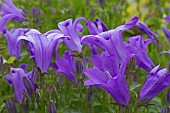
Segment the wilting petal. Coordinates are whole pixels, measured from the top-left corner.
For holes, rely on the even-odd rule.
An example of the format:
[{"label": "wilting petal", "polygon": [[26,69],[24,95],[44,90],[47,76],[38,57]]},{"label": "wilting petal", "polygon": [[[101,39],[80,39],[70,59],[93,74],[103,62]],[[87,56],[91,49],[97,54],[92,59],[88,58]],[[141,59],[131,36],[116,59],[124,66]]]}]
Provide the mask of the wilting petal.
[{"label": "wilting petal", "polygon": [[140,93],[140,97],[139,101],[141,101],[145,99],[147,99],[145,103],[149,102],[151,99],[161,92],[167,87],[170,85],[170,74],[167,74],[168,70],[166,68],[162,69],[159,69],[159,64],[158,66],[153,69],[152,69],[147,78],[144,85],[141,90]]}]

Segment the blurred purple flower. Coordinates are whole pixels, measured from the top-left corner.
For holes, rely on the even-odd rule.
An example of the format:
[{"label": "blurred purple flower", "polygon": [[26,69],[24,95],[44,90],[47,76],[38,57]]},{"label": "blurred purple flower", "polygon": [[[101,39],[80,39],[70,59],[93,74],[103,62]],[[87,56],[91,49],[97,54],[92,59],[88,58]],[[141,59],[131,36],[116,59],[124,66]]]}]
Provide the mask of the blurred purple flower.
[{"label": "blurred purple flower", "polygon": [[166,95],[166,101],[170,106],[170,89],[168,89],[168,91]]},{"label": "blurred purple flower", "polygon": [[162,27],[162,29],[166,38],[170,41],[170,30],[165,27]]},{"label": "blurred purple flower", "polygon": [[6,100],[6,104],[8,112],[9,113],[19,113],[17,111],[15,102],[11,99],[10,98]]},{"label": "blurred purple flower", "polygon": [[33,16],[34,18],[35,16],[36,22],[39,26],[40,24],[40,22],[39,17],[41,13],[40,9],[35,7],[32,7],[31,12]]},{"label": "blurred purple flower", "polygon": [[0,12],[2,16],[2,18],[0,20],[0,32],[1,32],[5,24],[11,19],[16,20],[20,22],[23,22],[25,19],[25,14],[22,10],[17,8],[13,3],[12,0],[5,0],[1,7]]},{"label": "blurred purple flower", "polygon": [[105,0],[99,0],[100,5],[103,7],[104,5]]},{"label": "blurred purple flower", "polygon": [[80,35],[79,37],[78,32],[82,32],[84,28],[83,27],[80,23],[79,25],[79,22],[86,19],[84,18],[80,17],[82,18],[77,18],[73,23],[73,20],[71,19],[66,20],[62,22],[58,23],[58,26],[62,33],[66,36],[70,36],[71,39],[70,40],[64,39],[64,42],[68,48],[72,51],[76,51],[81,52],[82,50],[82,45],[80,39]]},{"label": "blurred purple flower", "polygon": [[132,29],[135,24],[137,23],[138,19],[139,18],[135,16],[133,17],[126,23],[125,24],[118,27],[116,29],[103,32],[102,32],[97,35],[88,35],[81,38],[82,42],[87,43],[98,46],[100,48],[104,50],[105,51],[105,55],[109,56],[112,55],[117,55],[119,62],[120,63],[127,57],[127,53],[122,37],[122,33],[124,30],[128,30]]},{"label": "blurred purple flower", "polygon": [[39,8],[33,7],[32,6],[31,11],[32,15],[36,17],[40,15],[41,13]]},{"label": "blurred purple flower", "polygon": [[6,36],[5,34],[8,46],[8,51],[10,56],[15,56],[17,60],[19,58],[20,54],[21,46],[21,42],[18,42],[17,44],[17,38],[20,36],[24,35],[25,32],[29,30],[25,28],[15,28],[17,29],[12,29],[9,31],[7,31]]},{"label": "blurred purple flower", "polygon": [[151,70],[145,82],[143,87],[142,88],[140,92],[140,97],[139,101],[143,101],[141,100],[148,99],[145,101],[145,105],[148,102],[154,97],[161,92],[167,87],[170,85],[170,74],[167,74],[168,70],[165,68],[161,69],[161,67],[159,70],[159,65],[157,66]]},{"label": "blurred purple flower", "polygon": [[[34,77],[35,76],[34,71],[31,71],[27,73],[21,68],[11,68],[11,74],[6,74],[5,76],[7,83],[12,85],[14,88],[14,95],[16,99],[17,99],[19,103],[23,103],[22,102],[24,99],[24,92],[27,92],[26,87],[24,85],[23,81],[23,77],[25,77],[30,80],[33,85],[34,86],[36,86],[35,83],[36,85]],[[34,88],[34,92],[35,91],[37,87],[35,87]]]},{"label": "blurred purple flower", "polygon": [[170,22],[170,16],[166,16],[168,17],[164,17],[163,19],[168,22]]},{"label": "blurred purple flower", "polygon": [[154,36],[157,37],[157,34],[156,34],[152,31],[151,30],[145,23],[141,22],[137,22],[136,25],[139,30],[143,32],[147,35],[152,39],[154,40],[155,39]]},{"label": "blurred purple flower", "polygon": [[115,100],[118,104],[123,105],[128,105],[130,100],[130,95],[127,84],[126,85],[125,76],[124,78],[126,67],[127,65],[129,60],[133,57],[134,57],[134,54],[131,54],[123,60],[123,62],[119,68],[118,58],[115,56],[103,58],[98,56],[94,56],[92,60],[95,66],[84,71],[84,73],[90,80],[85,81],[84,85],[96,85],[101,87],[105,89]]},{"label": "blurred purple flower", "polygon": [[50,100],[48,107],[48,113],[57,113],[57,110],[55,104],[51,101]]},{"label": "blurred purple flower", "polygon": [[58,55],[57,58],[56,64],[57,68],[57,72],[62,74],[67,77],[70,81],[76,82],[76,77],[75,72],[76,74],[76,69],[74,61],[74,57],[72,57],[68,51],[65,51],[64,56],[64,58],[63,58]]},{"label": "blurred purple flower", "polygon": [[29,42],[30,42],[30,52],[32,56],[30,57],[33,58],[35,62],[36,66],[40,68],[42,73],[46,72],[48,69],[51,63],[53,51],[55,47],[57,47],[62,40],[63,36],[63,34],[57,33],[52,33],[47,35],[43,34],[42,35],[39,31],[32,29],[34,30],[31,30],[24,35],[26,36],[22,36],[18,37],[17,42],[19,42],[21,40],[25,40]]},{"label": "blurred purple flower", "polygon": [[154,67],[154,64],[150,58],[147,54],[146,52],[147,46],[149,43],[154,42],[152,41],[154,40],[150,39],[143,40],[143,37],[139,35],[137,36],[131,37],[128,39],[129,43],[126,48],[128,52],[128,54],[136,54],[136,57],[137,65],[141,67],[147,71],[148,71],[149,73],[152,68],[153,65]]},{"label": "blurred purple flower", "polygon": [[168,51],[163,51],[159,53],[159,57],[160,56],[163,54],[169,54],[170,56],[170,50]]}]

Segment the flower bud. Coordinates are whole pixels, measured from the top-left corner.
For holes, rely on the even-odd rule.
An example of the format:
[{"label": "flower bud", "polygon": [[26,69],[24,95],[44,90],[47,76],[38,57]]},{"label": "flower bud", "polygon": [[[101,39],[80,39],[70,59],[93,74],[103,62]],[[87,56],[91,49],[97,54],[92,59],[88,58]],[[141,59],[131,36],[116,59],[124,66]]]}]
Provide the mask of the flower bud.
[{"label": "flower bud", "polygon": [[6,100],[6,104],[8,112],[9,113],[17,113],[17,111],[15,103],[12,99],[8,99]]},{"label": "flower bud", "polygon": [[2,70],[3,59],[1,55],[0,56],[0,73]]},{"label": "flower bud", "polygon": [[166,101],[170,106],[170,89],[168,89],[168,91],[166,95]]},{"label": "flower bud", "polygon": [[50,101],[49,103],[48,110],[49,113],[57,113],[56,107],[54,103]]},{"label": "flower bud", "polygon": [[82,74],[84,69],[83,62],[81,60],[77,60],[75,66],[76,64],[76,72],[80,77]]},{"label": "flower bud", "polygon": [[32,97],[32,95],[34,91],[34,87],[32,83],[28,78],[24,77],[23,78],[23,82],[29,96]]},{"label": "flower bud", "polygon": [[168,113],[168,108],[165,106],[164,105],[161,109],[161,112],[159,113]]}]

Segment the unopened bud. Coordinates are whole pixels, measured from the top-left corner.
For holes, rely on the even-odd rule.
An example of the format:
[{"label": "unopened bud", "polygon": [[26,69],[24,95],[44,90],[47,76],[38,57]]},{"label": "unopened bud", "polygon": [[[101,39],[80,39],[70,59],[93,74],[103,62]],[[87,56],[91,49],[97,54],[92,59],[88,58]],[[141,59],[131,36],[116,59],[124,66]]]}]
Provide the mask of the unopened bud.
[{"label": "unopened bud", "polygon": [[17,113],[17,111],[15,103],[12,99],[8,99],[6,100],[6,104],[8,112],[9,113]]},{"label": "unopened bud", "polygon": [[168,91],[166,95],[166,101],[170,106],[170,89],[168,89]]},{"label": "unopened bud", "polygon": [[0,74],[2,70],[3,59],[1,55],[0,56]]},{"label": "unopened bud", "polygon": [[167,106],[163,106],[161,109],[161,112],[159,113],[168,113],[168,109]]},{"label": "unopened bud", "polygon": [[49,103],[48,110],[49,113],[57,113],[56,107],[54,103],[50,101]]},{"label": "unopened bud", "polygon": [[170,72],[170,62],[169,60],[168,69],[169,74]]},{"label": "unopened bud", "polygon": [[34,87],[32,83],[27,77],[23,77],[23,82],[29,96],[32,97],[32,95],[34,91]]},{"label": "unopened bud", "polygon": [[83,62],[81,60],[77,60],[75,66],[76,64],[76,72],[80,77],[82,74],[84,69]]}]

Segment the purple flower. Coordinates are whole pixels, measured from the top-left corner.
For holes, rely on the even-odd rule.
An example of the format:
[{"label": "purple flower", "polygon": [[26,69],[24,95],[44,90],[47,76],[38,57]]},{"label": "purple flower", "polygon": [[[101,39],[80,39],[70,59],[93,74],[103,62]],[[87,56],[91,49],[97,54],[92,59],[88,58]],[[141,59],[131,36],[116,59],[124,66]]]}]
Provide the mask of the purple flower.
[{"label": "purple flower", "polygon": [[17,29],[12,29],[5,34],[7,35],[5,35],[7,40],[8,46],[8,51],[10,56],[15,56],[17,60],[19,58],[20,54],[21,46],[21,42],[18,42],[17,44],[17,38],[20,36],[24,35],[24,33],[29,29],[23,28],[15,28]]},{"label": "purple flower", "polygon": [[163,54],[169,54],[170,56],[170,50],[168,51],[163,51],[159,53],[159,57],[160,56]]},{"label": "purple flower", "polygon": [[55,104],[51,101],[50,100],[48,107],[48,113],[57,113],[57,110]]},{"label": "purple flower", "polygon": [[170,22],[170,16],[166,16],[168,17],[164,17],[163,19],[168,22]]},{"label": "purple flower", "polygon": [[120,63],[127,57],[127,53],[122,37],[122,33],[124,30],[128,30],[133,28],[133,27],[136,23],[138,21],[138,17],[135,16],[133,17],[124,25],[120,26],[113,30],[106,31],[98,34],[99,35],[90,35],[82,37],[82,42],[87,43],[89,43],[97,46],[105,51],[105,55],[109,56],[112,55],[117,55],[118,59]]},{"label": "purple flower", "polygon": [[[95,19],[95,21],[93,22],[89,20],[87,21],[86,25],[90,34],[92,35],[96,35],[102,32],[108,31],[107,27],[105,25],[101,20],[102,19],[97,19],[99,18]],[[90,49],[92,54],[95,55],[99,54],[98,53],[97,48],[95,45],[89,44]]]},{"label": "purple flower", "polygon": [[57,33],[52,33],[47,35],[39,33],[39,31],[32,29],[34,30],[31,30],[24,35],[26,36],[22,36],[18,37],[17,41],[23,40],[22,39],[27,41],[31,43],[29,43],[30,48],[30,52],[32,56],[30,57],[34,59],[36,66],[40,68],[42,73],[47,71],[51,63],[53,52],[54,48],[57,47],[62,40],[63,36],[63,34]]},{"label": "purple flower", "polygon": [[10,98],[6,100],[6,105],[8,112],[9,113],[19,113],[17,111],[15,102],[11,99]]},{"label": "purple flower", "polygon": [[25,14],[22,10],[17,8],[13,3],[11,0],[5,0],[1,7],[0,12],[2,16],[2,18],[0,20],[0,33],[2,30],[4,25],[11,19],[18,20],[16,21],[23,22],[25,19]]},{"label": "purple flower", "polygon": [[71,39],[70,40],[64,39],[64,42],[68,48],[72,51],[77,51],[81,52],[82,50],[82,45],[80,39],[80,35],[79,37],[78,32],[82,32],[83,31],[83,27],[80,23],[79,25],[79,22],[86,19],[84,18],[80,17],[82,18],[77,18],[73,23],[73,20],[71,19],[66,20],[62,22],[58,23],[58,26],[62,33],[66,36],[70,36]]},{"label": "purple flower", "polygon": [[124,59],[119,69],[119,64],[116,56],[112,56],[104,58],[103,57],[95,56],[92,59],[93,62],[95,66],[84,71],[84,73],[90,80],[85,81],[84,85],[96,85],[101,87],[105,89],[115,100],[118,104],[123,105],[128,105],[130,100],[130,95],[127,84],[126,83],[124,75],[125,73],[126,66],[129,60],[133,57],[134,57],[134,54],[132,54],[130,55]]},{"label": "purple flower", "polygon": [[170,30],[165,27],[162,27],[162,29],[166,38],[170,41]]},{"label": "purple flower", "polygon": [[137,24],[136,25],[139,30],[143,32],[147,35],[152,39],[154,40],[154,36],[157,37],[157,34],[156,34],[152,31],[151,30],[145,23],[141,22],[137,22]]},{"label": "purple flower", "polygon": [[90,34],[92,35],[96,35],[102,32],[108,31],[108,30],[106,26],[102,21],[101,19],[97,18],[97,20],[96,18],[94,22],[93,22],[89,20],[88,20],[86,25]]},{"label": "purple flower", "polygon": [[[28,72],[27,74],[24,69],[20,68],[11,68],[11,74],[6,74],[5,77],[7,81],[7,83],[11,84],[14,88],[14,95],[16,99],[17,99],[19,103],[23,103],[22,102],[24,99],[24,92],[28,92],[27,91],[25,87],[23,82],[23,78],[25,77],[30,80],[33,85],[35,84],[34,76],[35,76],[33,71]],[[34,87],[34,92],[36,89],[36,87]]]},{"label": "purple flower", "polygon": [[68,51],[65,51],[64,56],[64,58],[63,58],[58,55],[57,58],[56,65],[58,69],[57,68],[57,72],[62,74],[66,76],[70,81],[76,82],[76,77],[75,72],[76,74],[76,69],[74,61],[74,57],[72,57]]},{"label": "purple flower", "polygon": [[167,87],[170,85],[170,74],[167,74],[168,70],[166,68],[160,69],[159,70],[159,65],[157,66],[151,70],[145,82],[143,87],[142,88],[140,92],[140,97],[139,101],[141,101],[145,99],[148,99],[144,102],[146,103],[148,102],[154,97],[161,92]]},{"label": "purple flower", "polygon": [[128,39],[129,43],[126,48],[128,52],[128,54],[136,54],[136,57],[137,65],[141,67],[147,71],[149,72],[152,68],[153,65],[154,67],[154,64],[150,58],[147,54],[146,52],[147,46],[149,43],[154,42],[152,41],[154,40],[150,39],[143,40],[142,36],[138,35],[139,36],[135,36]]}]

